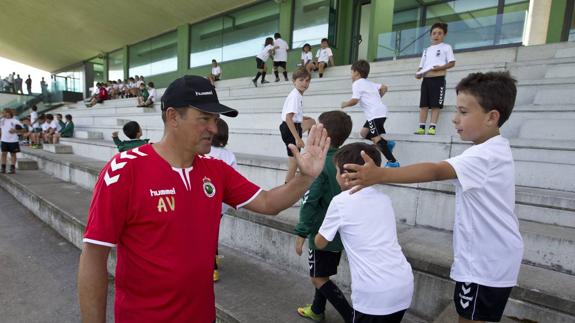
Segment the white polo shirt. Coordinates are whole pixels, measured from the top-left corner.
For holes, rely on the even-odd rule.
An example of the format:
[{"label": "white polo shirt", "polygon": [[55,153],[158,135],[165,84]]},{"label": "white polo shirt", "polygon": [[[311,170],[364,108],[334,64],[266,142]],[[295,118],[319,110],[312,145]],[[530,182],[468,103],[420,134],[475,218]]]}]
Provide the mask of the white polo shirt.
[{"label": "white polo shirt", "polygon": [[451,278],[460,282],[472,282],[491,287],[511,287],[516,284],[523,255],[523,241],[519,231],[518,220],[514,212],[515,204],[515,175],[513,158],[508,140],[499,135],[492,138],[481,144],[470,147],[460,155],[446,160],[454,169],[457,175],[455,182],[456,196],[455,220],[453,238],[454,260],[451,270]]},{"label": "white polo shirt", "polygon": [[361,78],[353,82],[352,87],[352,99],[359,99],[359,104],[367,120],[370,121],[378,118],[382,118],[386,117],[388,108],[383,103],[379,91],[382,85],[380,84],[374,83],[364,78]]},{"label": "white polo shirt", "polygon": [[331,48],[327,47],[328,48],[321,48],[317,51],[316,56],[316,57],[318,60],[318,62],[323,62],[327,63],[329,62],[329,58],[334,55],[333,54]]},{"label": "white polo shirt", "polygon": [[456,60],[455,59],[452,48],[449,44],[443,43],[430,46],[423,51],[421,60],[419,66],[422,72],[427,72],[435,66],[440,66]]},{"label": "white polo shirt", "polygon": [[156,100],[157,93],[155,88],[149,88],[148,91],[149,95],[148,96],[148,100],[152,101],[150,102],[155,102]]},{"label": "white polo shirt", "polygon": [[0,118],[0,124],[1,134],[0,141],[2,142],[11,143],[18,142],[18,134],[16,133],[10,133],[10,129],[15,129],[15,126],[18,125],[22,126],[22,125],[18,119],[14,118],[9,118],[11,119],[4,118]]},{"label": "white polo shirt", "polygon": [[270,55],[270,50],[273,50],[274,46],[272,45],[266,45],[262,50],[257,56],[257,58],[258,58],[265,62],[267,61]]},{"label": "white polo shirt", "polygon": [[303,120],[303,97],[301,93],[295,88],[294,88],[287,97],[284,102],[282,113],[282,121],[286,122],[287,114],[290,113],[294,113],[292,120],[295,123],[301,123]]},{"label": "white polo shirt", "polygon": [[302,51],[301,55],[301,59],[303,62],[304,66],[308,64],[309,62],[313,60],[313,54],[311,52],[307,52],[307,53]]},{"label": "white polo shirt", "polygon": [[219,76],[221,73],[221,69],[219,65],[215,67],[212,67],[211,72],[211,74],[215,76]]},{"label": "white polo shirt", "polygon": [[278,46],[275,50],[274,57],[274,62],[287,62],[287,52],[289,48],[289,47],[288,43],[284,40],[280,38],[279,38],[274,41],[274,46]]},{"label": "white polo shirt", "polygon": [[330,241],[339,233],[349,261],[352,281],[352,301],[354,309],[363,313],[373,315],[385,315],[409,308],[412,298],[414,286],[412,269],[403,254],[397,239],[396,220],[390,199],[382,190],[382,185],[373,185],[351,195],[346,191],[340,193],[332,199],[319,232],[323,237]]}]

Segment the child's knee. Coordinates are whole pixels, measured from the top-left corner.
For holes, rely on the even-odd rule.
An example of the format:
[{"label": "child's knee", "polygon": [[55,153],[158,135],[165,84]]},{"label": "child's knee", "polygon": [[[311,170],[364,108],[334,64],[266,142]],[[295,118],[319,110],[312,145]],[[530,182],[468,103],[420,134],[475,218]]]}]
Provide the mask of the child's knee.
[{"label": "child's knee", "polygon": [[314,286],[316,289],[320,289],[323,285],[329,281],[329,277],[311,277],[311,281]]}]

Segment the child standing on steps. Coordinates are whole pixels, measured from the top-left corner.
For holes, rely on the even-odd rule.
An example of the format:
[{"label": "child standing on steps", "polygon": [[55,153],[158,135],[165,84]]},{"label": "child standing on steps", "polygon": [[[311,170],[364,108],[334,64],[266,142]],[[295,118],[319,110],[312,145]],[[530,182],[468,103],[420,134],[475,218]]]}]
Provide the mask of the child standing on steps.
[{"label": "child standing on steps", "polygon": [[352,121],[349,115],[341,111],[329,111],[321,114],[318,119],[324,126],[331,141],[331,146],[327,154],[325,164],[321,174],[317,177],[302,199],[299,222],[294,229],[297,236],[295,246],[296,253],[301,256],[305,239],[309,237],[309,272],[312,284],[315,288],[313,303],[306,306],[298,308],[298,315],[317,321],[323,319],[327,300],[331,303],[344,319],[346,323],[351,321],[352,309],[341,291],[334,282],[330,280],[330,276],[336,275],[343,248],[339,235],[321,251],[317,249],[314,242],[314,238],[322,223],[332,198],[341,192],[339,185],[336,180],[336,170],[333,161],[333,157],[337,150],[350,135],[352,127]]},{"label": "child standing on steps", "polygon": [[299,150],[305,147],[302,138],[303,132],[307,132],[315,124],[315,120],[309,117],[303,115],[303,94],[309,86],[311,76],[309,72],[303,68],[300,68],[292,74],[294,88],[287,97],[284,103],[282,111],[282,122],[279,128],[282,139],[286,146],[288,157],[288,171],[286,175],[285,184],[295,177],[297,166],[296,161],[289,147],[290,143],[295,145]]},{"label": "child standing on steps", "polygon": [[362,109],[367,120],[364,124],[360,134],[363,138],[368,139],[378,146],[388,161],[385,166],[388,167],[399,167],[400,165],[392,153],[393,148],[395,145],[395,141],[386,141],[382,136],[386,133],[384,127],[387,117],[387,108],[380,98],[387,92],[387,86],[380,84],[373,83],[367,80],[370,70],[370,66],[368,62],[364,60],[360,60],[351,65],[352,78],[353,82],[352,89],[352,98],[348,101],[344,101],[341,105],[342,109],[359,104]]},{"label": "child standing on steps", "polygon": [[[225,148],[228,142],[229,134],[229,129],[227,123],[221,118],[217,120],[217,133],[213,136],[211,145],[211,149],[208,155],[217,159],[220,159],[233,168],[237,170],[237,163],[236,158],[233,152]],[[215,260],[213,278],[214,282],[217,282],[219,279],[219,267],[218,246],[216,246]],[[230,206],[222,202],[221,217],[230,207]]]},{"label": "child standing on steps", "polygon": [[116,131],[112,133],[112,137],[114,142],[117,146],[119,152],[127,151],[133,148],[141,146],[149,142],[149,139],[140,139],[142,135],[142,130],[139,124],[135,121],[130,121],[123,126],[123,133],[131,140],[123,141],[118,138],[118,132]]},{"label": "child standing on steps", "polygon": [[22,124],[15,118],[12,109],[6,107],[3,111],[3,115],[0,121],[0,134],[1,166],[0,173],[6,173],[7,169],[7,156],[10,152],[11,164],[8,173],[13,174],[16,172],[15,167],[16,169],[17,154],[20,150],[17,127],[22,128]]},{"label": "child standing on steps", "polygon": [[426,123],[429,109],[432,110],[430,126],[427,134],[432,135],[436,135],[436,128],[440,111],[443,107],[444,103],[446,83],[445,77],[448,69],[455,66],[455,59],[451,46],[443,42],[444,38],[447,33],[447,24],[443,23],[434,23],[431,28],[430,33],[432,45],[423,51],[420,64],[416,74],[417,79],[424,78],[421,86],[420,105],[419,126],[415,134],[421,135],[425,134]]},{"label": "child standing on steps", "polygon": [[267,72],[267,68],[266,64],[265,64],[269,57],[274,54],[274,42],[273,38],[269,37],[265,40],[264,47],[260,53],[256,56],[256,63],[258,71],[255,77],[252,82],[256,88],[257,86],[257,82],[260,76],[262,77],[261,84],[270,83],[264,79]]},{"label": "child standing on steps", "polygon": [[376,183],[415,183],[446,180],[451,180],[455,186],[455,217],[453,233],[454,260],[450,276],[455,281],[454,300],[460,323],[482,321],[499,322],[512,289],[516,285],[523,255],[523,241],[520,233],[518,220],[515,214],[515,176],[514,163],[509,141],[500,135],[500,128],[507,120],[512,112],[517,92],[515,81],[507,72],[490,72],[486,73],[473,73],[461,80],[457,86],[457,108],[453,121],[456,129],[462,140],[474,142],[472,146],[459,155],[438,163],[422,163],[396,169],[384,169],[378,167],[362,152],[365,165],[344,165],[349,172],[344,175],[348,185],[356,186],[355,191]]}]

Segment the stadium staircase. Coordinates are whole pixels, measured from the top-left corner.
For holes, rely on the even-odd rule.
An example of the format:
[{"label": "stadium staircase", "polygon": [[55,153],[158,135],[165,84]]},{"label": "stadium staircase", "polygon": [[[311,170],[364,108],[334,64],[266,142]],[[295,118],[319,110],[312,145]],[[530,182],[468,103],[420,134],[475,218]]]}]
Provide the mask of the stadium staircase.
[{"label": "stadium staircase", "polygon": [[[402,165],[423,161],[439,161],[461,153],[470,144],[459,139],[451,123],[455,101],[454,87],[461,78],[475,71],[509,71],[518,81],[518,97],[511,117],[501,131],[510,140],[516,164],[516,211],[525,245],[525,252],[518,285],[513,291],[505,312],[505,320],[509,322],[525,321],[562,323],[575,322],[575,161],[575,42],[550,45],[497,49],[457,54],[457,66],[451,70],[447,78],[446,106],[441,114],[437,136],[420,136],[412,134],[417,126],[419,94],[419,82],[414,79],[418,58],[372,63],[370,79],[388,85],[389,91],[382,99],[389,108],[386,138],[397,141],[394,153]],[[23,148],[21,168],[16,176],[0,175],[0,185],[38,216],[75,245],[80,246],[92,189],[102,166],[117,153],[110,136],[129,120],[139,121],[145,137],[158,142],[163,132],[159,103],[150,108],[137,108],[135,99],[118,99],[87,108],[81,102],[59,108],[53,112],[72,114],[76,125],[75,138],[63,139],[60,145],[47,147],[43,150]],[[298,219],[298,204],[274,217],[263,216],[244,210],[230,210],[222,220],[220,239],[224,256],[221,272],[222,280],[216,284],[218,319],[223,322],[299,322],[295,308],[312,300],[313,290],[307,279],[307,258],[295,255],[293,228]],[[387,185],[380,187],[391,197],[396,212],[400,244],[414,270],[416,290],[406,322],[451,322],[456,317],[452,304],[453,282],[448,278],[452,258],[452,231],[454,212],[454,190],[447,182],[407,185]],[[230,126],[229,148],[236,153],[241,173],[264,188],[270,188],[283,183],[288,164],[278,129],[283,101],[293,87],[290,82],[271,83],[254,89],[248,77],[217,82],[219,101],[241,111],[238,118],[226,119]],[[323,79],[314,78],[304,97],[304,113],[315,118],[322,112],[338,108],[341,102],[351,96],[350,72],[348,65],[330,68]],[[362,112],[357,108],[349,108],[355,127],[348,142],[360,141],[358,133],[364,121]],[[347,293],[350,289],[349,266],[344,256],[336,281]],[[329,309],[328,322],[339,322],[336,311]]]}]

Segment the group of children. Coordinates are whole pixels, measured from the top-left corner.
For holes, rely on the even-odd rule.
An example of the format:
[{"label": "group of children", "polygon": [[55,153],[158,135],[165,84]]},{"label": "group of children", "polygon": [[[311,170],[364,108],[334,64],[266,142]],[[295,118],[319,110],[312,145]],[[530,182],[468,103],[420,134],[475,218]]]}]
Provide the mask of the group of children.
[{"label": "group of children", "polygon": [[98,103],[102,103],[106,100],[113,99],[135,97],[138,101],[138,107],[147,107],[152,106],[157,99],[157,95],[154,83],[152,82],[148,82],[147,87],[143,76],[139,77],[136,75],[137,81],[130,76],[129,83],[122,83],[121,80],[115,81],[110,81],[107,83],[97,83],[93,93],[91,97],[87,99],[85,103],[87,107],[91,107]]}]

